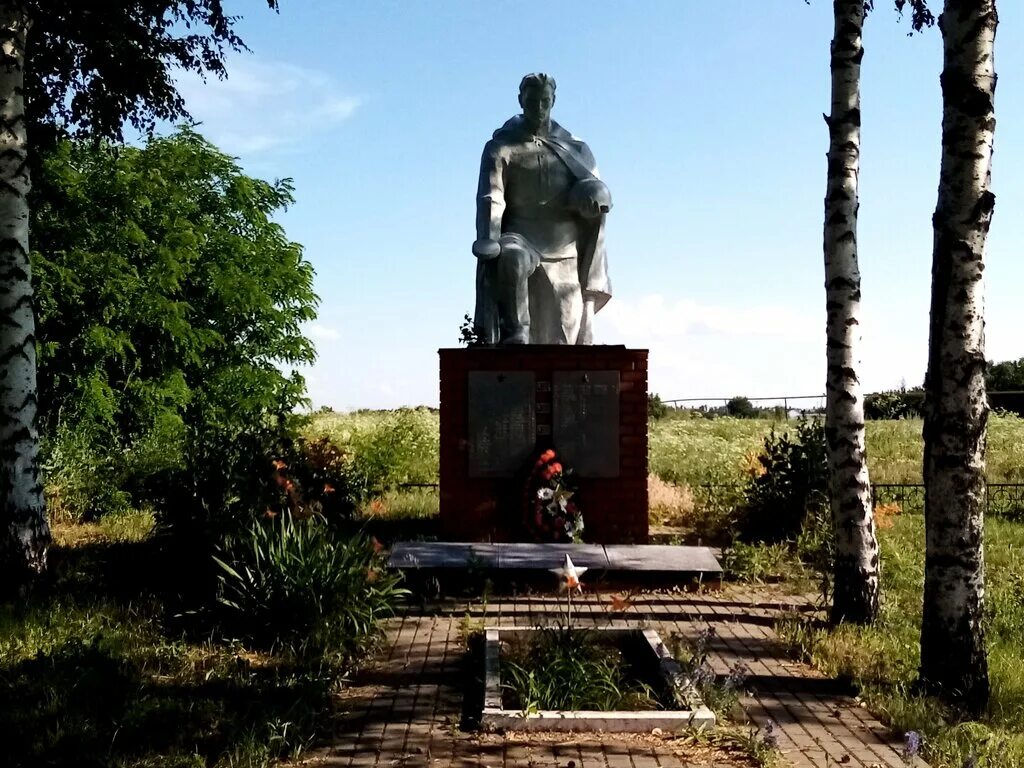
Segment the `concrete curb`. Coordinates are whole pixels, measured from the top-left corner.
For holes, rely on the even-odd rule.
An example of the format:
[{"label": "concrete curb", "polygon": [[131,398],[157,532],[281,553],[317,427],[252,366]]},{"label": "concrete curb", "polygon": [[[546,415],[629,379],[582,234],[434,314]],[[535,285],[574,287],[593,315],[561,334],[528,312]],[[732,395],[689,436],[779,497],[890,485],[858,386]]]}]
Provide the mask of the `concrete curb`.
[{"label": "concrete curb", "polygon": [[665,683],[678,702],[689,701],[697,705],[688,709],[647,711],[543,711],[527,713],[503,708],[500,669],[501,634],[536,632],[540,627],[518,628],[485,628],[485,689],[481,727],[485,730],[607,732],[645,733],[657,728],[667,732],[676,732],[692,728],[709,728],[716,724],[715,714],[702,703],[694,688],[655,630],[645,630],[610,628],[586,629],[595,632],[640,636],[645,640],[643,647],[649,650]]}]

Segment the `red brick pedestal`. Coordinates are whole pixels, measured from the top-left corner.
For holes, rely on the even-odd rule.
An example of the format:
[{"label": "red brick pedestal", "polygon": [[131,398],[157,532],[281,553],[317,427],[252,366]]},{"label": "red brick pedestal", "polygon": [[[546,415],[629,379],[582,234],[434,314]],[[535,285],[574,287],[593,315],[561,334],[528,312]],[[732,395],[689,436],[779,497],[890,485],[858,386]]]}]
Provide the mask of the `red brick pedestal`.
[{"label": "red brick pedestal", "polygon": [[552,447],[559,451],[557,435],[552,435],[552,380],[557,372],[579,372],[616,371],[619,375],[618,473],[610,477],[578,477],[578,499],[585,521],[584,540],[596,543],[648,543],[648,521],[647,350],[633,350],[620,346],[566,346],[526,345],[519,346],[440,349],[440,513],[444,538],[453,541],[522,541],[528,537],[522,525],[523,486],[521,477],[471,477],[469,469],[470,435],[469,430],[468,383],[470,371],[495,372],[529,371],[535,376],[537,451]]}]

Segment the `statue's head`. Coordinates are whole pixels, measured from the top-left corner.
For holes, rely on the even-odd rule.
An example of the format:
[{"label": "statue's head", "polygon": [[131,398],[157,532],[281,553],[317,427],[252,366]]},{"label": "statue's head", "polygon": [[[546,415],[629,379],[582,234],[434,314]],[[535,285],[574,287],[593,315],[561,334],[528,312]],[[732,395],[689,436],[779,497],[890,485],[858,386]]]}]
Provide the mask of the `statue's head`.
[{"label": "statue's head", "polygon": [[533,73],[525,76],[520,83],[519,92],[519,103],[523,110],[523,115],[529,125],[535,128],[546,123],[550,120],[551,110],[555,102],[556,83],[554,78],[544,73]]}]

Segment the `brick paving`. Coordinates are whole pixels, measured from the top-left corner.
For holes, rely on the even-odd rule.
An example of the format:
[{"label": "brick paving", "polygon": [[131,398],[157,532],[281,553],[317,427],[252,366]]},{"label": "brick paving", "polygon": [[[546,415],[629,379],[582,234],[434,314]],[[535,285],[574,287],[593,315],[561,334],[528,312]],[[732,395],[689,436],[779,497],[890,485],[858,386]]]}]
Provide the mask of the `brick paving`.
[{"label": "brick paving", "polygon": [[[564,605],[552,596],[506,596],[476,602],[450,600],[412,607],[389,623],[384,649],[356,675],[341,697],[341,715],[333,739],[304,762],[309,765],[346,767],[521,766],[636,768],[751,765],[747,761],[686,739],[601,735],[480,734],[464,728],[463,695],[477,671],[467,666],[466,633],[486,626],[527,626],[554,622]],[[748,692],[739,702],[751,728],[774,720],[783,763],[799,768],[903,768],[899,740],[835,683],[785,655],[771,628],[780,612],[812,610],[806,601],[760,590],[728,586],[722,590],[699,593],[645,593],[632,597],[630,607],[612,614],[609,595],[592,595],[577,601],[579,626],[653,627],[666,639],[674,633],[693,639],[709,625],[715,629],[707,647],[714,671],[724,675],[739,661],[749,667]]]}]

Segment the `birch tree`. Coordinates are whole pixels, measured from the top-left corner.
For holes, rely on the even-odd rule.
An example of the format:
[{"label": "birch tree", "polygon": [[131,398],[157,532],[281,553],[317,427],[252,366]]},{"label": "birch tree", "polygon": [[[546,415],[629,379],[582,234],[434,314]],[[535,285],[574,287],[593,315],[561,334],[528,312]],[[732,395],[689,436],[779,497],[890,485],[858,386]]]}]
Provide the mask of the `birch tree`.
[{"label": "birch tree", "polygon": [[860,144],[860,70],[863,53],[862,38],[866,7],[863,0],[834,0],[835,31],[831,46],[831,114],[825,117],[830,137],[824,232],[824,249],[827,323],[826,435],[829,452],[832,513],[835,533],[834,588],[831,618],[834,623],[845,621],[869,623],[878,612],[880,589],[880,564],[865,449],[864,400],[857,372],[861,286],[857,250],[858,183]]},{"label": "birch tree", "polygon": [[995,120],[994,107],[995,85],[994,46],[997,23],[996,0],[946,0],[939,21],[944,53],[941,81],[943,102],[942,151],[937,205],[933,218],[933,247],[930,328],[924,411],[924,463],[926,547],[920,678],[925,689],[978,713],[986,706],[989,691],[983,618],[984,584],[983,529],[987,403],[985,386],[984,323],[982,283],[984,248],[996,200],[990,189]]},{"label": "birch tree", "polygon": [[[831,509],[835,534],[832,622],[870,623],[877,615],[880,599],[880,559],[866,456],[863,395],[858,374],[859,361],[861,280],[858,263],[857,232],[861,116],[860,83],[865,15],[873,8],[873,0],[833,0],[834,34],[831,46],[831,114],[825,116],[830,138],[825,206],[824,248],[827,324],[826,432],[829,453]],[[911,28],[918,32],[934,20],[924,0],[895,0],[896,11],[911,10]]]},{"label": "birch tree", "polygon": [[24,94],[25,46],[31,23],[27,10],[18,3],[0,4],[0,35],[2,39],[2,61],[0,65],[0,255],[0,523],[0,561],[19,571],[38,574],[46,568],[46,552],[50,537],[38,467],[38,436],[36,422],[36,358],[28,234],[30,181]]},{"label": "birch tree", "polygon": [[[175,69],[223,75],[225,52],[244,48],[219,0],[0,0],[0,231],[0,511],[0,591],[22,584],[45,570],[49,534],[38,464],[37,402],[33,308],[28,229],[32,131],[51,138],[63,132],[118,140],[126,120],[141,129],[151,129],[157,120],[173,120],[187,113],[172,76]],[[278,0],[265,0],[275,10]]]}]

